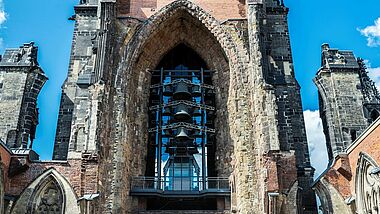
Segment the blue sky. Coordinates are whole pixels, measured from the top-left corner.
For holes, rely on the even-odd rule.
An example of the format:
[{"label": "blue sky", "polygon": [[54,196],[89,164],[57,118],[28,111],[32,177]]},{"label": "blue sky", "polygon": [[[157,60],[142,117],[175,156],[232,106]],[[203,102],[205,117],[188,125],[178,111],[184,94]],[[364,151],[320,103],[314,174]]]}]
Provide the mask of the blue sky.
[{"label": "blue sky", "polygon": [[[319,173],[325,168],[326,160],[324,138],[321,132],[321,125],[318,119],[318,100],[316,88],[311,80],[320,66],[320,44],[327,42],[331,47],[354,50],[355,54],[369,61],[371,68],[372,75],[377,81],[380,73],[380,56],[379,47],[368,47],[367,38],[359,30],[373,25],[380,16],[380,5],[378,0],[349,1],[345,0],[285,0],[285,4],[290,8],[289,21],[290,34],[295,67],[296,76],[302,88],[302,97],[310,148],[312,152],[312,162]],[[17,47],[26,42],[35,41],[39,48],[39,62],[49,78],[39,97],[38,104],[40,111],[40,123],[37,130],[37,137],[33,148],[41,155],[41,159],[51,159],[59,106],[60,94],[60,88],[67,74],[74,22],[66,19],[74,14],[73,7],[79,0],[0,0],[0,42],[0,54],[7,47]],[[373,36],[372,46],[376,46],[380,39],[380,29],[377,33],[375,27],[363,32]],[[5,11],[5,17],[3,16],[1,11]]]}]

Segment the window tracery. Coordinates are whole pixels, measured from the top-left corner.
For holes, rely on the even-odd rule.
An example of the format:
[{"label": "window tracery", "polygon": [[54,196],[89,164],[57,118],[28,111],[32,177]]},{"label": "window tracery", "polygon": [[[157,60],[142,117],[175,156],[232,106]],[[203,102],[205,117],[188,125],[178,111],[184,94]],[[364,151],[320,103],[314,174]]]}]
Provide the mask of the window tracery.
[{"label": "window tracery", "polygon": [[36,207],[35,205],[34,212],[32,213],[45,214],[62,214],[63,212],[63,195],[61,190],[59,186],[55,181],[51,179],[50,181],[45,184],[36,196],[35,201]]},{"label": "window tracery", "polygon": [[362,153],[360,157],[357,172],[356,190],[357,200],[358,214],[379,214],[380,212],[379,208],[380,204],[380,194],[379,190],[380,188],[380,175],[377,169],[379,168],[377,163],[370,157],[366,154]]}]

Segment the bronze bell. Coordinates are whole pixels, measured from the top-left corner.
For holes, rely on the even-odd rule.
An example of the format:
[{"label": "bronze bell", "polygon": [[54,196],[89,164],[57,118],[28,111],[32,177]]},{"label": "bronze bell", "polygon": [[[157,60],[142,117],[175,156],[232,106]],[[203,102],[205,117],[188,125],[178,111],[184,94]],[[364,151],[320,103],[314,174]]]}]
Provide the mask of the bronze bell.
[{"label": "bronze bell", "polygon": [[201,116],[202,115],[202,111],[201,108],[197,107],[196,107],[193,112],[193,115],[197,117],[197,116]]},{"label": "bronze bell", "polygon": [[164,107],[163,116],[171,116],[171,111],[170,107]]},{"label": "bronze bell", "polygon": [[173,94],[174,99],[179,100],[187,100],[191,99],[192,96],[187,83],[183,81],[177,82],[175,90]]},{"label": "bronze bell", "polygon": [[176,138],[178,141],[186,141],[190,140],[190,138],[187,133],[187,130],[185,128],[181,127],[182,128],[179,128],[177,133]]},{"label": "bronze bell", "polygon": [[190,110],[190,109],[187,105],[183,104],[179,104],[176,108],[176,114],[175,112],[174,118],[178,121],[187,121],[191,119]]},{"label": "bronze bell", "polygon": [[166,96],[171,96],[172,92],[172,86],[170,85],[165,85],[163,89],[163,95]]},{"label": "bronze bell", "polygon": [[201,86],[199,85],[194,85],[192,88],[192,92],[193,96],[197,97],[201,96]]}]

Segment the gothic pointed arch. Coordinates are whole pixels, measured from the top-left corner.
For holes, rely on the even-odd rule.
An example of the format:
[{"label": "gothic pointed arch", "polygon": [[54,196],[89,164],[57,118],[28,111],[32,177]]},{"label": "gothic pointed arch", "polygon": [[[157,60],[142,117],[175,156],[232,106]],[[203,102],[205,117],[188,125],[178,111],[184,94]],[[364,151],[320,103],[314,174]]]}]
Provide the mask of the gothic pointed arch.
[{"label": "gothic pointed arch", "polygon": [[[131,40],[131,42],[133,49],[128,50],[126,58],[130,67],[127,70],[131,69],[135,66],[143,53],[142,52],[147,45],[147,43],[153,39],[162,40],[162,38],[157,38],[156,35],[162,29],[166,23],[170,23],[174,19],[180,19],[181,23],[187,16],[202,29],[206,29],[211,37],[212,43],[218,43],[225,57],[229,61],[229,65],[240,72],[244,72],[245,70],[243,61],[247,59],[248,53],[241,43],[234,42],[234,40],[228,31],[220,25],[219,21],[191,1],[185,0],[179,0],[171,3],[161,9],[147,20],[143,24]],[[185,32],[190,29],[184,29],[184,32],[176,37],[172,36],[172,40],[171,44],[163,45],[159,43],[158,44],[165,47],[156,55],[162,55],[179,44],[184,42],[191,43],[188,39],[192,33],[196,36],[196,32]],[[195,44],[192,48],[196,50],[203,48],[200,44]],[[153,66],[161,60],[158,58],[152,61]],[[198,54],[205,58],[204,54],[198,50]],[[169,34],[174,35],[172,30],[167,32]],[[197,38],[197,42],[201,40],[201,38]]]},{"label": "gothic pointed arch", "polygon": [[331,196],[327,187],[324,181],[321,181],[317,183],[315,190],[317,195],[320,200],[321,205],[320,205],[319,209],[323,212],[321,213],[333,213],[333,208]]},{"label": "gothic pointed arch", "polygon": [[72,188],[69,182],[57,171],[53,168],[46,171],[32,182],[23,192],[18,199],[13,209],[12,208],[12,213],[24,213],[39,214],[50,213],[48,214],[80,213],[79,208],[77,204],[77,197]]},{"label": "gothic pointed arch", "polygon": [[[241,145],[253,147],[254,141],[253,137],[255,129],[252,114],[258,114],[259,111],[253,113],[253,102],[267,102],[273,94],[261,99],[268,92],[258,93],[253,90],[263,90],[256,80],[255,72],[260,72],[260,69],[253,69],[249,62],[248,51],[244,46],[244,42],[237,36],[232,36],[232,30],[222,25],[212,16],[190,1],[186,0],[180,0],[170,3],[137,27],[136,31],[125,36],[120,52],[124,53],[121,58],[114,74],[115,78],[112,84],[115,95],[112,101],[112,106],[116,106],[115,112],[110,115],[109,121],[118,121],[113,134],[116,136],[106,139],[117,144],[110,150],[104,150],[117,167],[110,176],[115,180],[119,177],[125,177],[122,182],[117,182],[111,187],[114,194],[103,196],[109,200],[118,200],[122,205],[111,208],[114,209],[133,210],[137,205],[128,194],[132,181],[131,176],[144,176],[146,167],[147,145],[149,134],[148,120],[149,110],[148,105],[152,75],[151,71],[156,69],[163,57],[177,46],[184,45],[193,50],[205,63],[207,68],[213,71],[212,84],[215,88],[215,109],[217,109],[214,122],[216,131],[216,147],[215,157],[218,161],[216,166],[217,176],[228,178],[236,168],[240,167],[237,162],[232,161],[236,156],[238,161],[242,154],[251,150],[238,151],[236,147]],[[249,184],[239,185],[236,195],[242,195]],[[110,134],[102,132],[105,137]],[[243,175],[235,173],[237,177]],[[131,28],[130,33],[136,30]],[[256,66],[260,68],[259,62]],[[253,100],[254,95],[257,99]]]},{"label": "gothic pointed arch", "polygon": [[[215,102],[218,113],[215,120],[216,124],[231,120],[228,112],[233,111],[243,115],[246,108],[238,111],[227,108],[236,108],[239,97],[247,97],[245,88],[253,87],[248,82],[250,75],[247,67],[248,55],[247,51],[243,46],[243,42],[237,38],[233,39],[228,30],[223,27],[215,18],[190,1],[186,0],[179,0],[167,5],[143,23],[132,37],[126,44],[125,50],[126,54],[123,58],[121,68],[117,70],[116,87],[120,87],[123,94],[133,94],[137,96],[127,96],[126,115],[135,115],[127,118],[126,130],[141,130],[144,134],[140,135],[133,133],[126,136],[128,142],[133,140],[136,146],[141,146],[141,150],[145,152],[143,148],[147,141],[147,136],[144,132],[149,128],[139,121],[147,121],[147,101],[149,97],[149,87],[151,79],[150,71],[156,69],[163,57],[178,46],[186,46],[195,52],[205,63],[207,68],[214,71],[212,81],[216,88]],[[221,140],[218,149],[227,148],[223,151],[216,151],[227,159],[219,162],[230,163],[233,152],[233,138],[230,133],[228,126],[223,126],[217,134]],[[221,163],[218,169],[221,175],[228,177],[231,173],[231,166],[225,167]],[[137,158],[131,162],[136,161],[141,168],[145,168],[145,163]],[[144,170],[139,169],[136,174],[142,175]],[[246,112],[245,116],[250,115]],[[136,125],[140,127],[131,127]]]},{"label": "gothic pointed arch", "polygon": [[348,207],[345,201],[345,200],[339,192],[334,186],[330,184],[328,180],[324,178],[321,178],[316,184],[314,188],[315,188],[316,193],[320,200],[321,206],[320,204],[319,210],[320,210],[325,214],[332,214],[336,213],[343,214],[350,214],[352,213]]},{"label": "gothic pointed arch", "polygon": [[359,214],[372,213],[377,213],[380,206],[380,200],[379,202],[380,194],[380,174],[379,176],[380,169],[378,163],[369,155],[363,152],[360,155],[359,160],[357,166],[356,180],[355,181],[356,201],[357,209]]}]

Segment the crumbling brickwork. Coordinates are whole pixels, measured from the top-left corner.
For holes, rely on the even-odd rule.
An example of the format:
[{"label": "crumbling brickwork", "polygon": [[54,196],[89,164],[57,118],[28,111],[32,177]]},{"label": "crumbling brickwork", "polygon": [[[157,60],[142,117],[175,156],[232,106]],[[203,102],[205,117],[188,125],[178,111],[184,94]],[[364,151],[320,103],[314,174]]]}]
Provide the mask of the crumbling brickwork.
[{"label": "crumbling brickwork", "polygon": [[[372,186],[375,190],[380,184],[380,183],[377,179],[379,175],[377,170],[374,170],[380,161],[378,140],[380,135],[380,128],[379,124],[380,120],[376,120],[371,126],[369,126],[359,138],[345,150],[345,154],[342,154],[336,157],[335,160],[321,176],[316,180],[314,187],[322,203],[321,209],[326,213],[342,213],[346,214],[357,213],[363,214],[375,209],[376,204],[372,200],[378,197],[378,192],[371,196],[367,193],[371,191]],[[370,173],[369,181],[371,181],[371,185],[369,188],[364,185],[365,181],[363,181],[368,175]],[[372,198],[368,202],[366,197]],[[370,172],[366,172],[367,169],[371,169]]]},{"label": "crumbling brickwork", "polygon": [[[144,115],[146,111],[147,88],[150,78],[146,71],[155,67],[163,54],[167,52],[177,44],[183,42],[195,50],[215,72],[213,80],[218,92],[216,95],[218,112],[216,121],[218,142],[216,155],[218,175],[228,175],[235,182],[237,203],[234,209],[241,213],[258,212],[269,212],[266,208],[269,200],[266,195],[269,191],[268,186],[273,186],[272,191],[291,191],[294,181],[305,189],[298,198],[304,198],[304,205],[293,196],[293,202],[286,201],[286,197],[279,197],[277,209],[287,210],[286,206],[299,203],[300,210],[306,210],[311,213],[315,212],[314,195],[310,188],[313,172],[310,164],[305,133],[298,85],[294,77],[286,20],[287,10],[280,2],[271,1],[246,5],[248,20],[228,20],[221,25],[214,18],[196,5],[187,1],[177,1],[164,7],[144,22],[120,16],[114,18],[114,24],[110,24],[107,36],[117,35],[116,43],[124,43],[112,47],[120,47],[119,53],[125,53],[108,60],[105,67],[112,70],[106,72],[111,79],[106,79],[105,93],[108,98],[101,104],[104,109],[100,127],[101,133],[102,156],[101,171],[111,168],[116,169],[102,178],[103,184],[111,175],[112,185],[103,185],[102,190],[107,193],[103,197],[107,211],[132,212],[138,209],[137,198],[127,195],[132,177],[144,175],[145,161],[139,157],[146,155],[146,126],[139,121],[145,120]],[[281,169],[268,173],[263,157],[266,156],[277,164],[287,163],[293,155],[295,167],[285,175]],[[288,177],[288,181],[278,186],[279,176]],[[269,43],[266,38],[272,38],[278,42]],[[130,10],[135,2],[125,6]],[[116,4],[120,11],[122,2]],[[105,6],[105,2],[103,8],[113,9]],[[120,176],[125,179],[117,180]],[[106,10],[105,14],[112,14]],[[137,155],[128,155],[132,152]]]},{"label": "crumbling brickwork", "polygon": [[[189,204],[189,197],[194,203],[194,208],[212,198],[213,208],[206,210],[181,210],[182,213],[316,213],[315,197],[310,188],[314,170],[310,164],[303,118],[299,87],[294,75],[287,22],[288,9],[278,0],[223,1],[205,0],[194,1],[182,0],[111,0],[107,1],[83,0],[75,9],[75,14],[71,19],[75,21],[73,41],[68,77],[63,86],[53,159],[62,161],[43,162],[29,161],[30,152],[13,157],[14,167],[9,195],[20,196],[20,200],[11,201],[18,210],[35,208],[26,200],[37,201],[39,191],[49,185],[59,193],[59,180],[63,184],[62,188],[71,187],[78,198],[82,210],[93,209],[98,213],[161,213],[149,204],[148,200],[174,200],[166,198],[166,189],[160,189],[160,181],[153,181],[154,192],[142,192],[149,195],[133,195],[135,177],[145,178],[147,165],[157,165],[148,161],[148,117],[152,74],[166,54],[180,45],[186,46],[197,54],[212,72],[212,84],[215,97],[215,144],[207,155],[210,162],[215,168],[209,173],[216,176],[217,181],[225,179],[227,195],[212,192],[212,182],[203,181],[205,192],[177,194],[173,199]],[[90,203],[94,196],[98,203]],[[75,211],[78,205],[69,205]],[[62,182],[63,177],[69,182]]]}]

